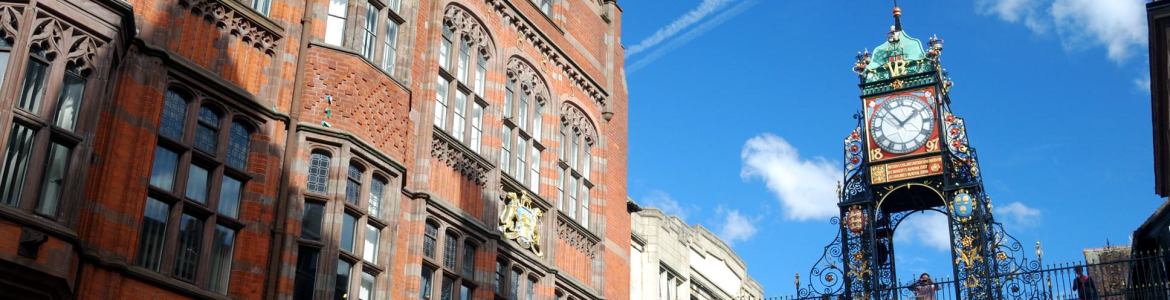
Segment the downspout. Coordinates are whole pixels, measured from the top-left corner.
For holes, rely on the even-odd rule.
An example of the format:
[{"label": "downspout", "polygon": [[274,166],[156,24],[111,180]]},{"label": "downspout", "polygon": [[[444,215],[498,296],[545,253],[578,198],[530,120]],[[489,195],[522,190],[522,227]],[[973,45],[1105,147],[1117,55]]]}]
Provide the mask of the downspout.
[{"label": "downspout", "polygon": [[314,18],[309,8],[312,0],[304,0],[304,12],[301,20],[300,46],[298,52],[294,83],[294,89],[289,110],[289,122],[286,129],[286,135],[279,186],[275,210],[276,214],[275,226],[268,259],[269,271],[266,280],[266,299],[277,299],[282,275],[286,270],[283,258],[285,239],[289,234],[287,229],[289,204],[293,198],[290,194],[290,185],[291,171],[296,159],[295,155],[299,150],[297,127],[300,121],[302,96],[303,92],[307,53],[311,36],[309,27],[313,24]]}]

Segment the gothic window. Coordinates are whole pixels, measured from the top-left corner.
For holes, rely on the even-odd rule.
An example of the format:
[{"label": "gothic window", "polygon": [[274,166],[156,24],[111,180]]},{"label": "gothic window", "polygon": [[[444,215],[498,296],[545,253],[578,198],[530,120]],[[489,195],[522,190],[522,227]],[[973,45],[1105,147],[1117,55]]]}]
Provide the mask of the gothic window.
[{"label": "gothic window", "polygon": [[[309,159],[309,187],[302,196],[304,200],[298,251],[307,256],[304,260],[298,258],[298,269],[294,286],[294,299],[310,299],[323,281],[315,274],[333,274],[333,285],[324,288],[335,299],[352,299],[354,294],[359,299],[377,299],[376,287],[390,280],[382,254],[386,246],[380,242],[389,240],[384,234],[389,223],[382,218],[385,201],[391,196],[385,188],[396,178],[366,158],[365,153],[349,152],[340,158],[348,163],[340,170],[332,169],[330,150],[318,149],[311,152]],[[336,172],[345,175],[345,190],[333,191],[324,188],[329,177]],[[325,216],[341,217],[331,222],[325,222]],[[333,253],[337,255],[321,257],[324,253]]]},{"label": "gothic window", "polygon": [[592,151],[596,138],[594,134],[595,130],[592,123],[580,108],[566,101],[561,107],[561,124],[558,136],[560,147],[556,185],[558,209],[589,230],[593,230],[590,222],[591,212],[591,192],[594,185],[591,179]]},{"label": "gothic window", "polygon": [[[445,226],[433,220],[427,220],[424,235],[424,256],[422,261],[424,268],[433,272],[423,272],[423,283],[438,281],[440,285],[437,290],[424,289],[421,299],[470,299],[478,286],[474,278],[475,263],[478,242],[471,237],[450,226]],[[443,232],[441,253],[437,253],[436,244],[438,232]]]},{"label": "gothic window", "polygon": [[439,44],[438,55],[439,72],[436,87],[434,125],[439,129],[474,152],[479,153],[482,147],[483,119],[483,112],[487,105],[485,90],[487,73],[491,50],[490,42],[479,20],[458,6],[448,6],[445,15]]},{"label": "gothic window", "polygon": [[[10,56],[16,37],[8,35],[6,31],[0,31],[0,87],[6,81],[16,81],[10,88],[16,88],[14,99],[4,99],[3,103],[11,106],[9,117],[0,121],[9,124],[9,130],[0,133],[0,148],[4,156],[0,164],[0,205],[5,205],[53,220],[58,220],[62,206],[79,195],[69,186],[79,184],[72,174],[85,173],[80,169],[78,148],[83,144],[90,130],[83,121],[91,117],[82,112],[91,105],[86,100],[91,67],[84,58],[91,58],[97,53],[91,52],[100,46],[100,42],[80,30],[61,32],[67,25],[53,22],[61,27],[45,26],[34,28],[27,55],[20,57]],[[10,76],[9,68],[24,65],[24,76]],[[58,45],[67,41],[75,46],[60,49]]]},{"label": "gothic window", "polygon": [[512,57],[508,63],[503,114],[505,120],[502,132],[503,149],[506,153],[502,155],[500,164],[503,171],[535,194],[540,194],[541,164],[543,151],[546,147],[546,141],[542,140],[545,103],[549,103],[547,86],[544,80],[529,63],[517,57]]},{"label": "gothic window", "polygon": [[[220,101],[193,93],[179,87],[173,87],[167,90],[162,100],[162,110],[139,238],[137,264],[147,269],[166,274],[225,295],[229,286],[236,234],[246,226],[239,218],[245,187],[252,176],[244,169],[252,133],[244,115],[222,108]],[[226,133],[218,129],[223,127],[233,128]],[[217,146],[230,145],[223,150]]]}]

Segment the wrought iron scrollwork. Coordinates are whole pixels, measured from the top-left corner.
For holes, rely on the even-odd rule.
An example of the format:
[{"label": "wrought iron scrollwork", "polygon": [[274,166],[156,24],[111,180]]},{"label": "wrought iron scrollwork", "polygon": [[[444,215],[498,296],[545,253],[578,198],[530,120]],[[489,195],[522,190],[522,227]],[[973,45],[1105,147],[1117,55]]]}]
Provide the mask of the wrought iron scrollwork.
[{"label": "wrought iron scrollwork", "polygon": [[[836,295],[842,292],[844,285],[844,279],[845,271],[838,263],[842,253],[841,234],[839,232],[836,238],[829,244],[825,246],[822,255],[809,271],[809,281],[807,285],[801,286],[797,292],[800,297],[817,297],[825,295]],[[840,217],[833,217],[830,221],[831,225],[836,225],[840,228]]]}]

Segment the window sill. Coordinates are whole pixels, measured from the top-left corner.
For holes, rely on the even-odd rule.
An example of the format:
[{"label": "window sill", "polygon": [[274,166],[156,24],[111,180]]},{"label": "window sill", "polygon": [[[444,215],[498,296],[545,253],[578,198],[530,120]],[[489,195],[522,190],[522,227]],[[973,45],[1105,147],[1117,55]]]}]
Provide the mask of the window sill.
[{"label": "window sill", "polygon": [[274,55],[285,30],[267,17],[262,15],[240,2],[231,0],[180,0],[180,5],[184,6],[194,13],[203,17],[218,27],[227,30],[233,35],[241,37],[243,41],[261,50],[270,56]]},{"label": "window sill", "polygon": [[158,284],[177,292],[204,299],[231,299],[226,295],[220,294],[204,289],[198,287],[190,283],[186,282],[134,265],[128,265],[125,272],[133,277],[152,283]]},{"label": "window sill", "polygon": [[486,183],[486,178],[488,173],[494,166],[479,154],[473,151],[462,143],[456,140],[440,128],[432,125],[433,129],[431,156],[443,162],[479,185],[483,187]]}]

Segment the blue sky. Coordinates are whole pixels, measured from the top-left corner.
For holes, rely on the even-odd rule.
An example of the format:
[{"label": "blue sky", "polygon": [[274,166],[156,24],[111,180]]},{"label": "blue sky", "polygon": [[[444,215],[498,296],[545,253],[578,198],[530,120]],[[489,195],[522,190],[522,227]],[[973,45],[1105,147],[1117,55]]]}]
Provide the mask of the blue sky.
[{"label": "blue sky", "polygon": [[[623,43],[627,48],[627,77],[630,89],[630,196],[642,205],[660,207],[721,234],[748,264],[749,273],[763,285],[768,297],[793,293],[793,273],[806,273],[836,232],[827,217],[836,214],[834,188],[841,171],[841,140],[856,123],[851,117],[859,108],[857,77],[850,71],[856,52],[881,44],[892,22],[889,1],[672,0],[668,1],[623,1]],[[1047,263],[1081,260],[1083,248],[1128,243],[1130,234],[1162,201],[1153,193],[1152,154],[1144,0],[1023,0],[901,1],[905,32],[924,41],[934,34],[946,40],[942,60],[955,82],[952,110],[966,119],[970,141],[979,150],[985,184],[996,205],[996,217],[1027,247],[1043,241]],[[950,274],[949,253],[940,242],[946,233],[931,226],[942,216],[926,214],[911,218],[896,234],[900,278],[925,270],[940,277]]]}]

